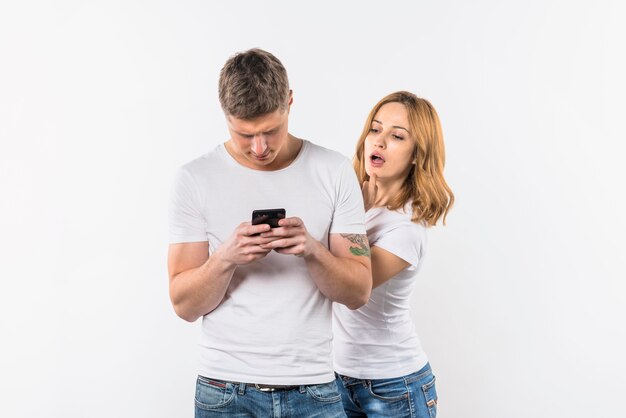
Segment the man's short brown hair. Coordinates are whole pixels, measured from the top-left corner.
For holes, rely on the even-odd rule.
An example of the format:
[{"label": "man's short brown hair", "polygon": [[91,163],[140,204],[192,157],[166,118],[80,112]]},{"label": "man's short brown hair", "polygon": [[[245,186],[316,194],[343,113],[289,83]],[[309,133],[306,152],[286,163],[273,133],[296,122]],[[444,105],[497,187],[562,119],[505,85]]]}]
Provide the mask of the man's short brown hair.
[{"label": "man's short brown hair", "polygon": [[290,95],[289,84],[286,70],[280,61],[269,52],[257,48],[238,53],[227,60],[220,73],[219,84],[219,98],[221,106],[227,116],[233,116],[240,119],[252,119],[275,111],[287,109]]}]

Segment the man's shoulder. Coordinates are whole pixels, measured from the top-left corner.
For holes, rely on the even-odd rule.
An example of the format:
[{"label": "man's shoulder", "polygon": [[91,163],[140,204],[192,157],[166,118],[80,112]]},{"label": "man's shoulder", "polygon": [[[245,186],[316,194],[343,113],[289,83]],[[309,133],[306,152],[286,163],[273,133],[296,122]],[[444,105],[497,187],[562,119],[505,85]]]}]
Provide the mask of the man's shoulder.
[{"label": "man's shoulder", "polygon": [[192,160],[187,162],[181,166],[181,170],[186,171],[192,174],[205,171],[209,168],[215,167],[219,162],[221,158],[219,154],[219,145],[212,150]]},{"label": "man's shoulder", "polygon": [[308,140],[309,152],[311,158],[320,160],[325,161],[332,165],[341,165],[346,163],[350,163],[349,159],[344,155],[336,151],[314,143]]}]

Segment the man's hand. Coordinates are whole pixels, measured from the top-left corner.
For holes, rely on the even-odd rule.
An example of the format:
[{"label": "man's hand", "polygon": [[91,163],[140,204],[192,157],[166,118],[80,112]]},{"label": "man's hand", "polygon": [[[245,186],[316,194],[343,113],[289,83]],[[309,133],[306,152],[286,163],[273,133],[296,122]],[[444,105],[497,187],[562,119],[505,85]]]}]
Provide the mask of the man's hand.
[{"label": "man's hand", "polygon": [[[278,227],[262,233],[260,237],[274,240],[260,246],[268,250],[272,249],[281,254],[292,254],[299,257],[303,257],[311,277],[322,294],[331,300],[345,305],[352,309],[356,309],[367,303],[372,287],[371,266],[369,254],[369,246],[366,235],[350,234],[330,234],[328,249],[308,233],[303,221],[296,217],[281,219]],[[353,245],[358,244],[358,248]]]},{"label": "man's hand", "polygon": [[244,222],[238,226],[228,240],[223,243],[216,251],[213,256],[218,256],[223,260],[234,265],[244,265],[265,257],[272,249],[264,246],[278,239],[275,237],[262,235],[271,229],[269,225],[265,224],[253,225],[249,222]]},{"label": "man's hand", "polygon": [[266,232],[261,233],[261,238],[270,240],[260,246],[270,252],[272,249],[281,254],[291,254],[301,257],[305,257],[311,254],[314,250],[316,244],[319,244],[308,232],[301,218],[294,217],[279,220],[279,227],[270,230]]},{"label": "man's hand", "polygon": [[230,237],[209,256],[208,242],[199,242],[171,244],[169,250],[168,266],[170,277],[170,297],[176,313],[183,319],[192,322],[198,318],[211,312],[221,303],[237,266],[248,264],[266,256],[271,249],[261,247],[277,238],[261,237],[261,233],[270,230],[270,226],[265,224],[253,225],[249,222],[244,222],[235,229]]},{"label": "man's hand", "polygon": [[377,178],[376,174],[372,173],[370,177],[369,181],[364,181],[362,187],[362,191],[364,203],[365,211],[368,211],[372,207],[373,207],[376,202],[378,187],[376,183]]}]

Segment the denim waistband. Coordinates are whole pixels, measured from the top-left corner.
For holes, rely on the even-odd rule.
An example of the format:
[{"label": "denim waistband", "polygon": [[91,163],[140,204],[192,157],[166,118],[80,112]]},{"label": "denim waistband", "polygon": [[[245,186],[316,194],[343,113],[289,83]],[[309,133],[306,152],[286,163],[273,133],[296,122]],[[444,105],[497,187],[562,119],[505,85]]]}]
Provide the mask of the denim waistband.
[{"label": "denim waistband", "polygon": [[223,380],[199,375],[199,377],[205,380],[214,384],[222,385],[229,384],[235,385],[240,387],[240,389],[245,388],[254,388],[260,391],[264,392],[285,391],[296,390],[304,391],[307,386],[322,385],[328,384],[333,382],[329,382],[318,384],[290,385],[285,385],[263,384],[243,382],[227,381]]}]

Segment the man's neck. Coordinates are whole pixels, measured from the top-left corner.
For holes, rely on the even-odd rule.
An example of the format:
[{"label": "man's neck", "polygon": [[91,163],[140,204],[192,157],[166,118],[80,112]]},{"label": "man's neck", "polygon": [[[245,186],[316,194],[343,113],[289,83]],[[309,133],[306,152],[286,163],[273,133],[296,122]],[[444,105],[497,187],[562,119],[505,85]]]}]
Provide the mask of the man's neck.
[{"label": "man's neck", "polygon": [[275,166],[274,170],[278,170],[286,167],[292,164],[299,154],[303,144],[302,140],[293,136],[290,134],[288,134],[288,139],[280,153],[276,158],[272,165]]},{"label": "man's neck", "polygon": [[224,143],[225,148],[229,155],[239,164],[250,169],[262,171],[273,171],[280,170],[287,167],[292,164],[299,154],[303,145],[303,140],[300,139],[288,134],[288,138],[272,162],[266,166],[260,165],[256,165],[239,152],[232,142],[232,140],[229,140]]}]

